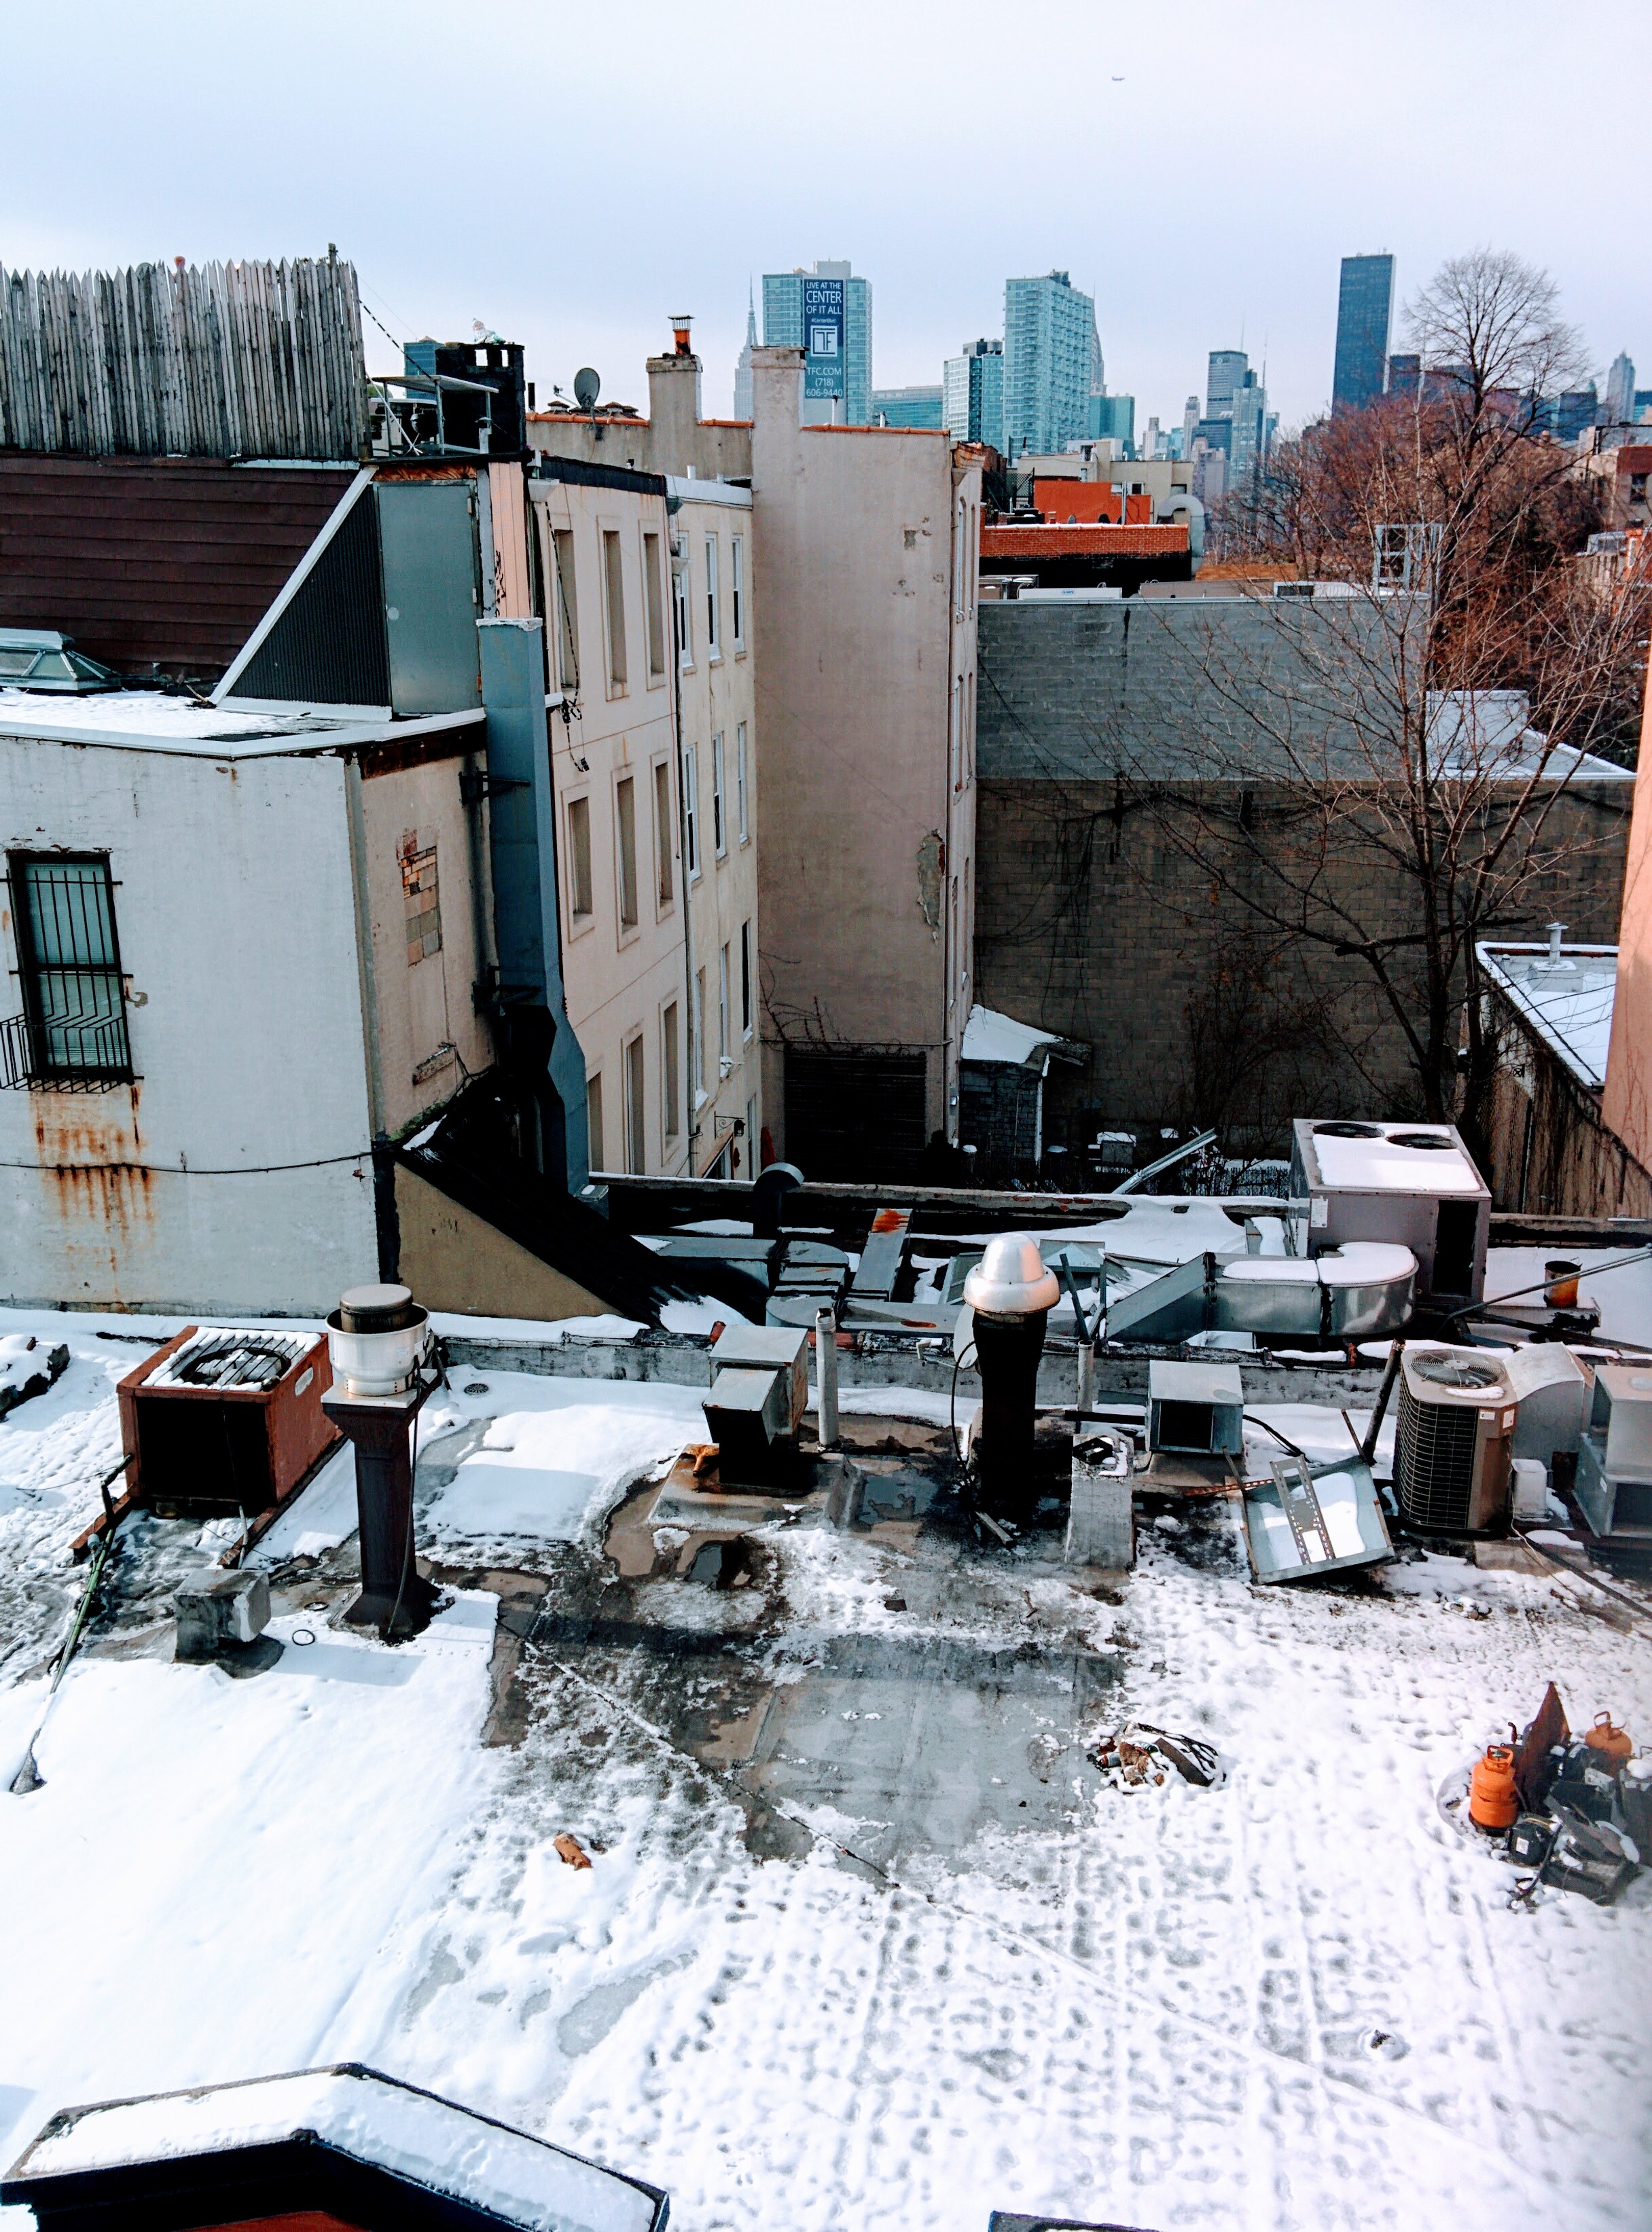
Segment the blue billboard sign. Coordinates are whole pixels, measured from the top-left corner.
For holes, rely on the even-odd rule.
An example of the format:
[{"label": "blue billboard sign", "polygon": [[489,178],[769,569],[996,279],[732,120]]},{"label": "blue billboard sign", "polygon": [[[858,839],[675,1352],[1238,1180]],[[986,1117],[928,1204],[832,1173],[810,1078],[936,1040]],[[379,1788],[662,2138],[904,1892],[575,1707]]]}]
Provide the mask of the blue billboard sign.
[{"label": "blue billboard sign", "polygon": [[811,399],[841,397],[845,394],[845,286],[842,279],[823,279],[804,276],[802,292],[805,364],[805,396]]}]

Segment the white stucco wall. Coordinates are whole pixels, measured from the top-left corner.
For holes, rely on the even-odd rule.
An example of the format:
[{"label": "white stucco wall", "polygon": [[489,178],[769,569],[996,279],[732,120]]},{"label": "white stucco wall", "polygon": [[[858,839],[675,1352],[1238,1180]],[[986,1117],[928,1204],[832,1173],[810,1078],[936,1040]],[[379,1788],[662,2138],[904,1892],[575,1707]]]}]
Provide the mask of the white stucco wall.
[{"label": "white stucco wall", "polygon": [[[377,1276],[370,1125],[343,761],[287,755],[220,762],[195,755],[0,737],[0,838],[7,850],[108,853],[137,1084],[87,1093],[0,1091],[0,1294],[8,1302],[220,1313],[312,1313],[332,1307],[343,1286]],[[0,940],[7,1015],[22,1008],[9,890]]]},{"label": "white stucco wall", "polygon": [[[680,844],[673,814],[666,831],[673,866],[671,899],[661,902],[656,869],[655,768],[667,766],[672,801],[676,791],[667,515],[663,495],[558,483],[535,493],[532,508],[547,532],[572,534],[578,640],[578,713],[572,720],[551,719],[550,739],[559,846],[569,846],[569,805],[584,799],[589,816],[593,910],[576,917],[567,864],[559,876],[566,1009],[583,1053],[587,1080],[601,1077],[602,1166],[625,1169],[625,1084],[626,1048],[640,1036],[645,1074],[642,1165],[648,1173],[674,1173],[686,1167],[688,1147],[681,1080],[686,1009]],[[634,785],[638,920],[628,927],[619,920],[617,823],[618,785],[629,778]],[[610,681],[602,537],[611,532],[619,536],[627,676],[623,686]],[[660,586],[664,665],[651,670],[644,575],[645,536],[652,536]],[[674,1006],[678,1035],[679,1090],[675,1132],[666,1130],[663,1049],[665,1018]],[[554,583],[555,549],[546,543],[545,580]],[[560,672],[560,624],[553,607],[554,652]]]},{"label": "white stucco wall", "polygon": [[[761,1041],[761,983],[756,855],[759,742],[755,730],[753,510],[749,492],[688,478],[670,483],[681,505],[674,518],[692,622],[689,657],[679,665],[683,767],[695,769],[701,872],[687,886],[693,971],[706,987],[698,1076],[690,1076],[693,1172],[703,1175],[725,1153],[718,1175],[751,1178],[762,1126]],[[716,543],[720,619],[718,657],[709,655],[706,545]],[[719,1052],[719,957],[726,946],[729,958],[729,1074],[722,1075]],[[752,1029],[748,1036],[741,1019],[741,930],[748,928],[752,976]],[[720,853],[715,840],[715,739],[723,738],[725,843]],[[743,580],[742,638],[734,633],[734,544],[741,544]],[[746,833],[740,835],[738,757],[741,724],[746,730]],[[745,1122],[756,1102],[756,1131],[735,1136],[733,1125]]]}]

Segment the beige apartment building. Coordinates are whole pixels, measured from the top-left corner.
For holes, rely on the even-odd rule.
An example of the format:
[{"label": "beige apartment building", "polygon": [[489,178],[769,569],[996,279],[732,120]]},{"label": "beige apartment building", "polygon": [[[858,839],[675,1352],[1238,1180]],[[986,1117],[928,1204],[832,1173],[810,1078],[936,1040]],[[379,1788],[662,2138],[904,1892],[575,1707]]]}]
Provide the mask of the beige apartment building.
[{"label": "beige apartment building", "polygon": [[764,347],[753,352],[752,499],[761,544],[758,586],[764,639],[755,713],[763,750],[758,868],[764,945],[764,1074],[776,1151],[820,1180],[914,1177],[933,1134],[957,1144],[962,1040],[974,992],[975,652],[983,452],[931,431],[803,425],[801,352]]},{"label": "beige apartment building", "polygon": [[759,1031],[757,804],[752,605],[752,501],[750,490],[713,480],[671,477],[667,482],[672,516],[673,627],[678,672],[684,931],[691,957],[689,995],[689,1167],[695,1176],[751,1177],[759,1166],[763,1124]]},{"label": "beige apartment building", "polygon": [[[694,1086],[694,1171],[748,1174],[748,1139],[820,1178],[911,1176],[935,1132],[956,1144],[962,1039],[973,994],[975,640],[982,452],[926,430],[803,426],[800,352],[755,352],[753,423],[705,420],[687,319],[674,319],[674,349],[649,361],[649,418],[558,412],[529,416],[528,439],[545,461],[565,457],[585,470],[621,457],[672,477],[674,601],[683,649],[681,727],[698,871],[687,879]],[[742,650],[732,648],[732,566],[739,562]],[[739,737],[746,736],[744,838],[741,838]],[[703,651],[716,598],[721,656]],[[725,850],[715,844],[720,767]]]},{"label": "beige apartment building", "polygon": [[547,459],[528,478],[547,617],[550,736],[567,1015],[585,1055],[589,1162],[593,1171],[677,1172],[688,1164],[688,996],[671,608],[671,531],[664,480],[621,468]]}]

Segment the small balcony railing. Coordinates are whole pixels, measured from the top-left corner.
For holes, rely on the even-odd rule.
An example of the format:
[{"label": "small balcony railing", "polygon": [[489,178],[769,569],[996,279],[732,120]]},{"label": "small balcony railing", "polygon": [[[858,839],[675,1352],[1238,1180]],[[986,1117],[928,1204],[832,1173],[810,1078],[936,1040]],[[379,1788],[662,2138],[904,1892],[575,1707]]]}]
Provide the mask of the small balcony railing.
[{"label": "small balcony railing", "polygon": [[24,1013],[0,1021],[0,1089],[42,1089],[73,1092],[100,1092],[133,1080],[125,1013],[116,1012],[98,1015],[49,1017],[38,1021]]}]

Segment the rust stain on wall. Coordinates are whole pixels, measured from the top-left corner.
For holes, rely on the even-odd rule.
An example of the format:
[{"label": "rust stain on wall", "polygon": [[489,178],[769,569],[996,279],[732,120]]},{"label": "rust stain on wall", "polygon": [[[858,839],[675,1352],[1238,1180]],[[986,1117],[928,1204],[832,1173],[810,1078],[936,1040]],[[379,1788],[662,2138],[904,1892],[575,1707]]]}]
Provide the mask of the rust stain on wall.
[{"label": "rust stain on wall", "polygon": [[145,1164],[138,1119],[139,1087],[134,1084],[126,1091],[126,1106],[115,1112],[89,1107],[85,1095],[45,1093],[34,1096],[34,1130],[47,1193],[63,1219],[103,1227],[126,1239],[134,1225],[152,1223],[154,1172]]}]

